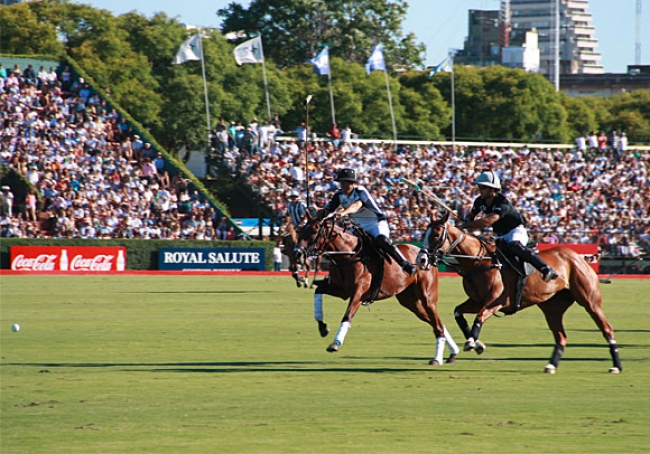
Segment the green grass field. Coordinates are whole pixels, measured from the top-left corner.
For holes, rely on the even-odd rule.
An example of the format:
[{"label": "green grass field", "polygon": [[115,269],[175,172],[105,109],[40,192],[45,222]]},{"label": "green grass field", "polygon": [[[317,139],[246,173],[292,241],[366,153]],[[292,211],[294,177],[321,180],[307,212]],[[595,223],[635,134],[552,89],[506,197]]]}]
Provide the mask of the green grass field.
[{"label": "green grass field", "polygon": [[[391,299],[359,311],[340,353],[325,352],[343,313],[345,302],[325,297],[325,316],[333,331],[327,340],[319,337],[313,315],[311,290],[296,289],[290,277],[128,276],[33,277],[1,275],[1,453],[493,453],[537,452],[646,453],[650,444],[650,281],[618,280],[604,288],[606,316],[616,329],[624,370],[620,376],[606,373],[612,362],[604,339],[584,310],[573,305],[565,319],[570,341],[556,375],[542,374],[554,344],[539,309],[528,309],[514,316],[487,321],[481,337],[488,347],[483,356],[461,352],[457,364],[438,367],[427,366],[436,348],[431,329]],[[464,341],[453,319],[452,309],[463,297],[459,278],[441,278],[440,314],[459,344]],[[11,324],[20,322],[21,332],[12,333]]]}]

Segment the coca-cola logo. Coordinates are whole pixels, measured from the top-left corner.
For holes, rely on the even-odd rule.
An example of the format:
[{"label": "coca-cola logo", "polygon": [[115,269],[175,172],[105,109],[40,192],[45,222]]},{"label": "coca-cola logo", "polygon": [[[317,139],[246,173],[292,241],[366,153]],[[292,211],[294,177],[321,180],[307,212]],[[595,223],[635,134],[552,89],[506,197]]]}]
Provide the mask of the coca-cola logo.
[{"label": "coca-cola logo", "polygon": [[70,266],[70,271],[111,271],[112,263],[115,256],[113,255],[98,255],[90,258],[86,258],[80,254],[73,257]]},{"label": "coca-cola logo", "polygon": [[57,254],[41,254],[36,257],[30,258],[26,258],[24,254],[20,254],[15,257],[11,265],[11,270],[22,271],[54,271],[56,268],[56,262]]}]

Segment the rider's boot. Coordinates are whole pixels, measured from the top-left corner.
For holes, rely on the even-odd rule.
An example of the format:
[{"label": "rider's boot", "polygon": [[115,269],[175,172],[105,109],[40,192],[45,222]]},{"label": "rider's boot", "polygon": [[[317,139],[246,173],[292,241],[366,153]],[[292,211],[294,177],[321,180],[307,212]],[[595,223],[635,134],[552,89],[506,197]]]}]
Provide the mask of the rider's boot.
[{"label": "rider's boot", "polygon": [[516,241],[506,244],[507,251],[513,254],[532,265],[541,273],[543,281],[547,283],[558,278],[559,276],[557,272],[549,266],[536,254],[531,250],[520,243]]},{"label": "rider's boot", "polygon": [[391,257],[395,260],[405,273],[411,276],[415,275],[417,272],[417,268],[414,264],[410,263],[398,248],[392,243],[390,239],[383,235],[378,235],[375,239],[376,244],[385,252]]}]

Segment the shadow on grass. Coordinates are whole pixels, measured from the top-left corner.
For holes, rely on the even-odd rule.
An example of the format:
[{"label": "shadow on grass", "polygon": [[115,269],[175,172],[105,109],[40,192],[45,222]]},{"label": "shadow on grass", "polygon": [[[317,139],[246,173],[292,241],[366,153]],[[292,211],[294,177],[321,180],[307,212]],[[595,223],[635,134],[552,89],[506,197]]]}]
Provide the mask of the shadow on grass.
[{"label": "shadow on grass", "polygon": [[[451,365],[433,366],[428,366],[429,357],[344,357],[344,359],[355,361],[400,361],[414,363],[414,367],[361,367],[357,364],[352,364],[348,367],[342,366],[332,367],[330,363],[318,361],[247,361],[225,362],[181,362],[159,363],[6,363],[2,366],[15,366],[47,368],[122,368],[128,372],[144,372],[163,373],[167,372],[184,373],[274,373],[278,372],[307,373],[320,372],[324,373],[341,372],[378,374],[385,373],[432,372],[450,373],[471,372],[475,369],[466,369],[458,366],[465,361],[468,365],[483,361],[518,362],[546,362],[548,357],[512,357],[498,358],[480,357],[470,352],[458,357],[456,363]],[[562,362],[610,362],[609,358],[563,358]],[[499,372],[518,372],[520,371],[504,369]],[[51,372],[45,369],[38,372]]]}]

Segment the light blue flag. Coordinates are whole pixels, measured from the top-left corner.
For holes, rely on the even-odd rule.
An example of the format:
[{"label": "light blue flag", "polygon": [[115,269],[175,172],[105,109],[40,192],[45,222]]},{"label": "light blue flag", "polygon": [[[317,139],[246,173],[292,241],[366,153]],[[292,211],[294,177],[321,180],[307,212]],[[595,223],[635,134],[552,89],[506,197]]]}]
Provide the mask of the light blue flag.
[{"label": "light blue flag", "polygon": [[434,76],[439,72],[451,72],[454,70],[453,69],[450,56],[447,56],[441,63],[435,66],[434,66],[429,75],[429,79],[430,78]]},{"label": "light blue flag", "polygon": [[385,60],[383,54],[383,45],[380,43],[374,47],[366,65],[366,72],[369,76],[372,71],[386,71],[386,65]]},{"label": "light blue flag", "polygon": [[323,49],[314,59],[308,60],[310,63],[314,65],[314,73],[320,75],[330,75],[329,54],[329,49],[327,45]]}]

